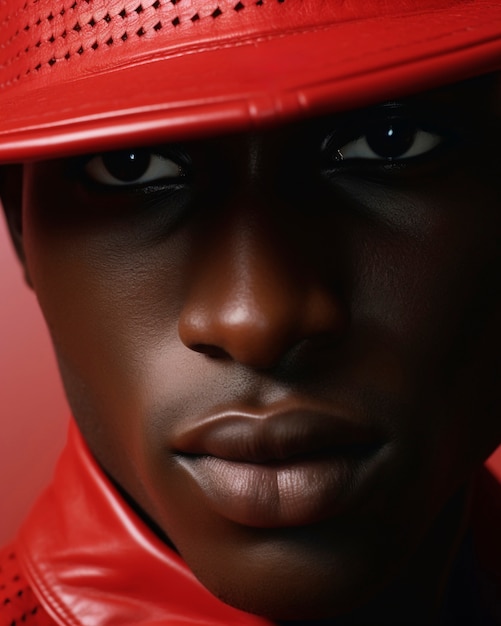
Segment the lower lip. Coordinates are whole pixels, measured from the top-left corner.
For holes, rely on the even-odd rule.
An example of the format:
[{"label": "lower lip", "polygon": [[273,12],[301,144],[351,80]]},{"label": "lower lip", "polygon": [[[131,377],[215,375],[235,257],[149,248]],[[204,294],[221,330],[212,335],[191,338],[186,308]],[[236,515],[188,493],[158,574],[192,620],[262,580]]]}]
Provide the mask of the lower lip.
[{"label": "lower lip", "polygon": [[201,491],[202,496],[213,511],[229,520],[245,526],[266,528],[310,525],[332,516],[341,514],[353,496],[353,489],[360,490],[364,477],[371,473],[371,467],[375,462],[378,449],[374,448],[353,454],[340,454],[328,457],[322,456],[273,464],[250,463],[224,459],[212,456],[193,456],[183,455],[178,458],[181,465]]}]

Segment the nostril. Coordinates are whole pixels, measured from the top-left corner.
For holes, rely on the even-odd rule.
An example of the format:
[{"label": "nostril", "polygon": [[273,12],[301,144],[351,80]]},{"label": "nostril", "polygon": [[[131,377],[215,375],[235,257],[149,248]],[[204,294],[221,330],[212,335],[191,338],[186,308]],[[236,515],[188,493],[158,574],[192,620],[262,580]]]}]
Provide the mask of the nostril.
[{"label": "nostril", "polygon": [[211,358],[216,359],[226,359],[230,358],[227,352],[223,349],[217,346],[212,345],[208,344],[198,343],[189,346],[191,350],[205,355]]},{"label": "nostril", "polygon": [[179,337],[186,347],[220,363],[232,361],[257,369],[269,369],[277,365],[295,347],[306,341],[323,347],[333,342],[337,343],[346,328],[346,313],[336,297],[321,286],[302,285],[285,289],[274,280],[273,294],[268,286],[252,285],[246,290],[239,288],[238,281],[232,281],[225,289],[207,293],[205,289],[192,292],[183,307],[178,324]]}]

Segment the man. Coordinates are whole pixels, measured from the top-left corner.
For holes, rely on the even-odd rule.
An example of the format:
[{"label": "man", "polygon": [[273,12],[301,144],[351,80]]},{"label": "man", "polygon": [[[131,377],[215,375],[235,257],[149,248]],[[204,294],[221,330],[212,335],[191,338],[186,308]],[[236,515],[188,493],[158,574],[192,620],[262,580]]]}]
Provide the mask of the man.
[{"label": "man", "polygon": [[4,89],[0,155],[5,163],[2,197],[16,249],[47,320],[75,423],[53,483],[2,558],[4,569],[18,569],[23,594],[8,601],[11,622],[29,618],[40,624],[268,624],[272,623],[386,624],[495,623],[500,620],[495,536],[486,536],[495,511],[482,513],[486,492],[496,493],[491,477],[481,474],[482,463],[501,441],[499,392],[501,233],[500,197],[501,9],[487,2],[430,2],[418,12],[407,3],[238,2],[101,3],[37,3],[4,8]]}]

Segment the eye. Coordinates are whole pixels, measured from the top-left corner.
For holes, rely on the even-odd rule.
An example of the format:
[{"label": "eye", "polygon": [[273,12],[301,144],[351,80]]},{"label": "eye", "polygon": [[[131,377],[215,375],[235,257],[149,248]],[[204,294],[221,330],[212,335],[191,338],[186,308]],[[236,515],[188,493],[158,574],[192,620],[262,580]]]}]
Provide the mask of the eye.
[{"label": "eye", "polygon": [[102,154],[93,157],[85,164],[85,172],[90,179],[102,185],[115,186],[139,186],[161,180],[177,179],[185,174],[183,167],[173,159],[153,151],[140,149],[134,150],[130,149]]},{"label": "eye", "polygon": [[[369,127],[363,134],[345,143],[341,143],[338,136],[328,139],[328,150],[336,161],[345,161],[354,159],[388,161],[399,161],[423,155],[431,151],[441,144],[443,137],[438,134],[419,128],[416,124],[409,121],[396,119],[374,124]],[[334,140],[338,145],[332,145]]]}]

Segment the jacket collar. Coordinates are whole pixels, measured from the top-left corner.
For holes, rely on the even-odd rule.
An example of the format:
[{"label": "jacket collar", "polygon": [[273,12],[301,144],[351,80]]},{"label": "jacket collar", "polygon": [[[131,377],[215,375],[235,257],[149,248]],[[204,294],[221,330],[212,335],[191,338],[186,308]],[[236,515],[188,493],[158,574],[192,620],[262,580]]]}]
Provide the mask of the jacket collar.
[{"label": "jacket collar", "polygon": [[20,532],[18,544],[21,564],[31,586],[44,608],[60,626],[128,626],[186,626],[193,625],[216,626],[272,626],[270,621],[239,611],[221,602],[200,584],[178,554],[163,544],[128,507],[93,459],[76,426],[72,422],[67,443],[56,469],[52,483],[42,495]]}]

